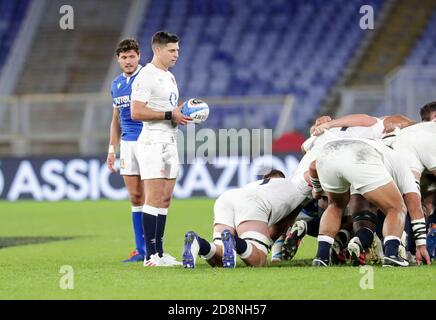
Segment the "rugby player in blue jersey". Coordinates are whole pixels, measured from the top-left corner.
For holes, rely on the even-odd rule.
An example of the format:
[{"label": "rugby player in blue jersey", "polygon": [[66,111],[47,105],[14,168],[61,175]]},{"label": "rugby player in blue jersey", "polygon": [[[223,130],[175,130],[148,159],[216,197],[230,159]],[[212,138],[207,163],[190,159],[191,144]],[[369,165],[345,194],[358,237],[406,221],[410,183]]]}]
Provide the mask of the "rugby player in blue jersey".
[{"label": "rugby player in blue jersey", "polygon": [[138,137],[142,129],[142,122],[131,120],[130,104],[131,86],[137,74],[142,67],[139,63],[140,57],[139,45],[137,41],[133,39],[124,39],[118,45],[116,50],[117,60],[123,72],[112,81],[111,88],[111,93],[113,101],[113,113],[110,130],[110,139],[107,160],[107,165],[110,171],[115,172],[116,148],[120,146],[120,173],[123,177],[124,182],[128,191],[132,210],[132,217],[136,248],[124,262],[130,262],[143,261],[146,254],[143,229],[142,224],[142,208],[145,198],[143,184],[140,178],[140,175],[136,151],[136,145]]}]

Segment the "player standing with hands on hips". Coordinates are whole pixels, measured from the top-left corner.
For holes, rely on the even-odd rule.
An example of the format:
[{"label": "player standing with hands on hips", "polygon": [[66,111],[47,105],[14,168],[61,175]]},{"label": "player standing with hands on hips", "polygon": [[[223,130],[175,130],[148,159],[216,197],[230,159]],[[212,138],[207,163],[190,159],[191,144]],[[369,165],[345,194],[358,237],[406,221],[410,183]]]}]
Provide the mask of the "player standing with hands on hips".
[{"label": "player standing with hands on hips", "polygon": [[151,44],[153,52],[153,60],[141,69],[132,85],[131,104],[131,115],[133,120],[143,121],[143,127],[137,145],[141,179],[144,181],[145,195],[145,202],[143,206],[143,223],[146,251],[146,257],[144,261],[144,266],[167,266],[182,265],[171,256],[163,253],[163,240],[166,218],[177,176],[179,164],[176,137],[178,124],[185,124],[192,119],[183,115],[177,104],[179,94],[174,75],[167,70],[176,64],[179,53],[179,40],[177,35],[164,31],[154,33]]},{"label": "player standing with hands on hips", "polygon": [[142,208],[145,198],[143,184],[140,177],[139,167],[137,158],[136,147],[138,137],[142,129],[142,122],[131,120],[130,102],[131,88],[133,81],[142,67],[139,63],[140,59],[139,43],[133,39],[124,39],[118,45],[116,50],[117,60],[123,73],[119,75],[112,81],[111,88],[111,93],[113,101],[113,112],[110,130],[110,139],[107,160],[107,166],[111,172],[116,172],[115,164],[116,154],[116,147],[120,144],[120,173],[123,177],[124,182],[128,191],[132,209],[132,219],[135,238],[136,248],[125,262],[130,262],[143,261],[145,256],[145,246],[142,223]]}]

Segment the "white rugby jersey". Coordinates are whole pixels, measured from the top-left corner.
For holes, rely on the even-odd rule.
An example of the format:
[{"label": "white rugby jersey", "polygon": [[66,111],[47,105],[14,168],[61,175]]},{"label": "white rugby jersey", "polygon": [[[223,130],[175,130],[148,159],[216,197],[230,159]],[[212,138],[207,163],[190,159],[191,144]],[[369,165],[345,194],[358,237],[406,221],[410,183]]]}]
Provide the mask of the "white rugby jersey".
[{"label": "white rugby jersey", "polygon": [[[164,112],[169,111],[173,111],[177,106],[179,95],[178,87],[177,86],[174,75],[169,71],[165,71],[156,67],[152,63],[148,63],[145,67],[142,68],[136,77],[132,85],[131,101],[135,100],[147,103],[147,107],[148,107],[155,111],[160,111]],[[158,121],[144,121],[142,131],[138,139],[140,141],[144,141],[147,132],[156,130],[156,133],[166,135],[167,133],[173,135],[177,134],[177,127],[173,127],[171,121],[167,120],[160,120]]]},{"label": "white rugby jersey", "polygon": [[369,139],[373,140],[382,138],[383,134],[384,128],[383,120],[376,118],[377,122],[371,126],[365,126],[343,127],[334,127],[324,131],[324,133],[316,137],[312,137],[308,139],[305,147],[306,151],[307,151],[316,146],[319,146],[336,139],[349,138],[356,138]]},{"label": "white rugby jersey", "polygon": [[254,183],[251,183],[243,187],[244,192],[254,196],[262,202],[262,206],[268,211],[268,226],[271,226],[278,222],[289,214],[303,202],[306,197],[307,191],[312,189],[306,183],[292,178],[273,178],[269,179],[259,180]]},{"label": "white rugby jersey", "polygon": [[[292,178],[297,181],[303,181],[306,185],[307,183],[304,177],[305,172],[309,170],[310,164],[316,159],[316,155],[318,154],[317,150],[321,149],[318,147],[314,147],[308,152],[304,154],[299,163],[292,175]],[[311,194],[311,189],[307,189],[306,192],[306,196],[310,196]]]},{"label": "white rugby jersey", "polygon": [[324,133],[319,136],[312,136],[304,142],[303,147],[305,149],[306,153],[301,160],[292,177],[299,177],[300,179],[309,168],[311,162],[315,160],[317,154],[320,150],[322,146],[328,142],[335,140],[347,138],[357,138],[374,140],[382,138],[384,129],[383,120],[376,118],[377,122],[371,126],[335,127],[324,131]]},{"label": "white rugby jersey", "polygon": [[392,145],[394,149],[398,152],[405,158],[410,169],[421,174],[426,169],[431,171],[436,169],[436,122],[422,122],[402,129],[395,139]]}]

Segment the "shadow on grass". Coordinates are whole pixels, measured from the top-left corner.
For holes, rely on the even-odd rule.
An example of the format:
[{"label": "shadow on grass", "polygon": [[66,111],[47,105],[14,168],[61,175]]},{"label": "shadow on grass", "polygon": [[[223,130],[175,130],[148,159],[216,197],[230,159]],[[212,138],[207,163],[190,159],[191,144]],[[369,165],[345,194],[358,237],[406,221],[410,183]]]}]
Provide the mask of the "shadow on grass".
[{"label": "shadow on grass", "polygon": [[[311,267],[313,259],[295,259],[297,260],[285,261],[280,262],[282,263],[274,264],[270,264],[269,267],[276,268],[283,268],[302,267]],[[347,264],[337,265],[333,265],[329,267],[348,267],[352,266],[348,263]]]},{"label": "shadow on grass", "polygon": [[307,266],[312,266],[312,263],[313,259],[297,259],[295,260],[287,261],[283,261],[280,263],[274,264],[270,264],[269,267],[278,268],[300,267]]},{"label": "shadow on grass", "polygon": [[0,237],[0,249],[3,249],[9,247],[17,246],[21,246],[35,244],[39,244],[52,242],[61,241],[74,240],[79,238],[83,238],[82,236],[78,237],[66,236],[65,237],[59,236],[36,236],[34,237]]}]

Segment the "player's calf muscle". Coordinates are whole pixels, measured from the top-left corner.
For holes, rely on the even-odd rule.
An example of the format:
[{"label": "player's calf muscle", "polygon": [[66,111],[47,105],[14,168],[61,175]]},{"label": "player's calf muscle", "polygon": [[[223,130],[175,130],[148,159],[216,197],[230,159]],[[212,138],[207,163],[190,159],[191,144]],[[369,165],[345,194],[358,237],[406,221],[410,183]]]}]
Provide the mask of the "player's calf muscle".
[{"label": "player's calf muscle", "polygon": [[244,259],[242,259],[248,266],[257,267],[263,267],[267,265],[267,258],[266,254],[254,246],[253,245],[253,250],[252,254],[248,257]]}]

